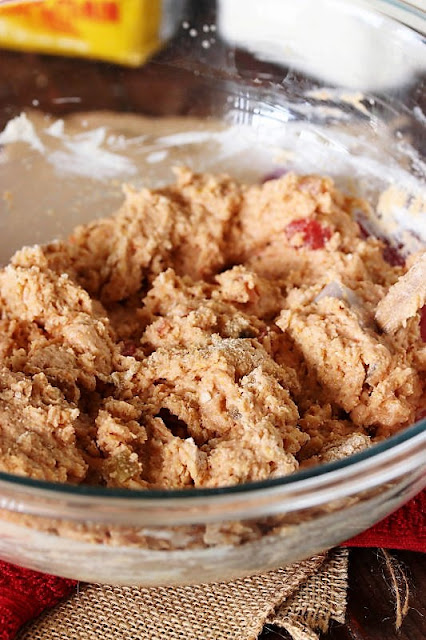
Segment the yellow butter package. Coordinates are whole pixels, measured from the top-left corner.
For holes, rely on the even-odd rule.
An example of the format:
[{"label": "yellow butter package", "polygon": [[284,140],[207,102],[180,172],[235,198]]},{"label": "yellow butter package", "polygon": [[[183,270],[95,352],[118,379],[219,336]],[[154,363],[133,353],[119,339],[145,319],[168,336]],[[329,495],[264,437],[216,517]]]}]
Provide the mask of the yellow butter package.
[{"label": "yellow butter package", "polygon": [[70,55],[94,58],[135,66],[141,63],[158,48],[165,39],[170,36],[180,17],[183,4],[180,0],[26,0],[19,2],[0,2],[0,47],[45,53]]}]

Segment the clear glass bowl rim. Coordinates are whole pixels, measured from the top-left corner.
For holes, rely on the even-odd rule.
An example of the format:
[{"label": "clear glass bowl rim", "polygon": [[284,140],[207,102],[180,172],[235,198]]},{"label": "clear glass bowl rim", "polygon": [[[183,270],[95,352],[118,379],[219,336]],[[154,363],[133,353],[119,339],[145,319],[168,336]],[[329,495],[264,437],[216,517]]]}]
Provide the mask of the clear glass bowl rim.
[{"label": "clear glass bowl rim", "polygon": [[[56,483],[0,472],[0,497],[2,487],[9,490],[14,487],[22,492],[26,489],[35,491],[40,496],[74,497],[84,502],[84,498],[105,501],[117,498],[142,502],[164,501],[172,499],[179,502],[216,496],[251,495],[270,489],[290,487],[296,489],[297,486],[315,478],[321,479],[327,474],[333,473],[333,482],[338,483],[350,469],[354,469],[363,463],[369,463],[369,467],[375,464],[379,465],[384,457],[388,457],[387,464],[392,465],[392,460],[398,458],[402,448],[412,440],[419,439],[419,447],[426,446],[426,417],[416,423],[391,437],[361,452],[338,461],[322,464],[282,477],[218,488],[186,489],[173,489],[169,490],[157,489],[144,490],[126,489],[115,489],[85,485],[76,485]],[[376,6],[370,6],[365,2],[358,3],[350,0],[344,2],[353,6],[360,5],[369,12],[381,12],[380,6],[393,8],[421,19],[424,24],[421,32],[426,35],[426,11],[402,0],[378,0]],[[399,20],[390,13],[388,17]]]},{"label": "clear glass bowl rim", "polygon": [[[415,424],[387,439],[380,442],[361,452],[340,460],[311,467],[286,476],[219,488],[157,489],[144,490],[130,489],[117,489],[87,485],[76,485],[56,483],[0,472],[0,498],[2,487],[8,490],[15,488],[19,493],[28,494],[26,489],[40,497],[77,499],[83,505],[86,499],[90,502],[94,499],[105,502],[119,498],[129,505],[136,501],[152,505],[171,500],[175,503],[179,502],[183,508],[186,501],[198,502],[198,499],[231,496],[239,497],[243,499],[266,493],[270,490],[288,489],[292,491],[303,490],[303,486],[316,478],[321,486],[321,480],[329,479],[335,485],[341,481],[346,485],[350,472],[357,476],[362,469],[365,473],[385,464],[388,469],[392,469],[393,462],[399,465],[402,452],[413,440],[418,440],[419,451],[423,451],[426,460],[426,417]],[[411,471],[409,460],[405,459],[406,471]]]},{"label": "clear glass bowl rim", "polygon": [[402,9],[402,10],[424,19],[426,18],[426,12],[420,7],[415,6],[412,2],[407,2],[404,0],[379,0],[379,3],[385,5],[389,5],[390,7],[394,7],[398,9]]}]

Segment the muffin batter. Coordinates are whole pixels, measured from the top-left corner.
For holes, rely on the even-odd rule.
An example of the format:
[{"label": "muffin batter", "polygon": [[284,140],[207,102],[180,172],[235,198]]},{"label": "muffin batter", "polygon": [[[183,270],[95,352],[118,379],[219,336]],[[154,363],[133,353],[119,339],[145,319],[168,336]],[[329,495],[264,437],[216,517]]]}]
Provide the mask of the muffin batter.
[{"label": "muffin batter", "polygon": [[21,249],[0,273],[1,320],[0,335],[0,470],[46,480],[134,488],[216,487],[285,475],[305,466],[348,455],[413,423],[425,405],[426,344],[422,341],[419,310],[393,336],[382,333],[373,320],[377,305],[407,267],[389,263],[389,249],[382,240],[366,236],[352,214],[367,205],[338,191],[329,178],[289,174],[261,185],[244,186],[226,176],[201,174],[179,169],[176,183],[156,191],[127,189],[125,202],[117,214],[77,228],[67,242]]}]

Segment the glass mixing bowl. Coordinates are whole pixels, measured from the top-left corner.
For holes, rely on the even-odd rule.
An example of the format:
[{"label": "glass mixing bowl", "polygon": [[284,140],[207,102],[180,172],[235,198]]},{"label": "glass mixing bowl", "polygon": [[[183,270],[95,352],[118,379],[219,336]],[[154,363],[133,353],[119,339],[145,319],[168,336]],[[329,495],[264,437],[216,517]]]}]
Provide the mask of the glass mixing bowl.
[{"label": "glass mixing bowl", "polygon": [[[425,215],[410,215],[410,201],[424,196],[426,141],[426,15],[412,3],[393,1],[297,0],[223,0],[187,3],[174,38],[147,64],[139,68],[125,68],[103,62],[1,50],[0,55],[0,129],[17,116],[1,135],[0,167],[0,256],[4,263],[19,246],[47,241],[69,232],[77,223],[112,212],[121,200],[120,183],[154,186],[171,180],[171,166],[182,163],[199,170],[225,171],[251,182],[281,168],[330,174],[342,188],[367,196],[378,213],[375,223],[391,242],[415,250],[426,245]],[[385,517],[426,485],[426,420],[422,421],[357,455],[278,479],[221,489],[173,491],[132,491],[52,484],[0,473],[0,558],[32,568],[90,582],[157,585],[225,580],[286,565],[338,544]],[[388,189],[403,189],[405,201],[380,209],[380,193]]]}]

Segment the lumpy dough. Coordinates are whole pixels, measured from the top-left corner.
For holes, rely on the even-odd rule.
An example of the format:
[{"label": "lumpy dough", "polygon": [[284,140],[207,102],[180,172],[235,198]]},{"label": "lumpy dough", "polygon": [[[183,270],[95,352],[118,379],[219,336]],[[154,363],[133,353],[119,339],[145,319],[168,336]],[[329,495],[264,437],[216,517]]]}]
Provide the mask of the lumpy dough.
[{"label": "lumpy dough", "polygon": [[126,200],[116,215],[77,228],[66,242],[21,249],[0,273],[1,318],[0,345],[3,366],[0,371],[0,470],[53,481],[134,488],[216,487],[286,475],[303,466],[321,463],[354,453],[414,422],[425,404],[426,347],[421,338],[418,313],[391,337],[380,332],[373,318],[378,303],[406,269],[386,262],[383,241],[363,234],[351,212],[362,203],[339,192],[327,177],[288,175],[261,185],[241,185],[227,176],[199,175],[180,169],[173,185],[153,191],[126,191]]}]

